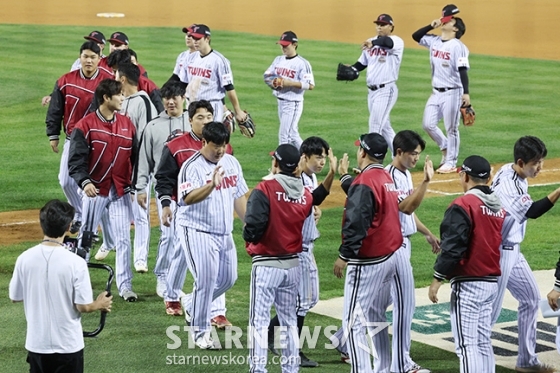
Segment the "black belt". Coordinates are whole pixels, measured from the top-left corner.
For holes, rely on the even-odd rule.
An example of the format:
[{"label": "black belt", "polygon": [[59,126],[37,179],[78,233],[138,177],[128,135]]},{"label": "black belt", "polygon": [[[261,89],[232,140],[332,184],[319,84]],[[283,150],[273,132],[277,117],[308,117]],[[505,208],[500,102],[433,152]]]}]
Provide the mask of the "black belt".
[{"label": "black belt", "polygon": [[438,88],[434,87],[433,89],[439,92],[445,92],[451,90],[458,89],[458,87],[450,88]]},{"label": "black belt", "polygon": [[387,85],[385,84],[381,84],[376,86],[375,85],[369,86],[368,87],[371,91],[375,91],[379,89],[383,88]]},{"label": "black belt", "polygon": [[514,250],[515,245],[502,245],[502,249],[504,250],[508,250],[510,251]]}]

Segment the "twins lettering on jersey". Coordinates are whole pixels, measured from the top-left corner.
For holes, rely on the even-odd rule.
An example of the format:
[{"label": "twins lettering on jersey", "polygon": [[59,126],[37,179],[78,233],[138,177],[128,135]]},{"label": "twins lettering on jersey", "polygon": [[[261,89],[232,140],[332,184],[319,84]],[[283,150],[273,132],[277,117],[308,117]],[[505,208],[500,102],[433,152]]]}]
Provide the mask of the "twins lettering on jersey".
[{"label": "twins lettering on jersey", "polygon": [[296,71],[294,70],[281,67],[275,67],[275,69],[276,75],[277,75],[293,79],[296,77]]},{"label": "twins lettering on jersey", "polygon": [[434,58],[438,58],[446,60],[450,60],[451,53],[448,51],[443,51],[435,49],[433,49],[432,54],[432,55]]},{"label": "twins lettering on jersey", "polygon": [[188,66],[189,73],[193,76],[196,76],[210,79],[212,76],[212,71],[213,70],[200,67],[198,67]]},{"label": "twins lettering on jersey", "polygon": [[399,192],[394,184],[395,183],[385,183],[384,186],[385,190],[389,192]]},{"label": "twins lettering on jersey", "polygon": [[[230,188],[235,187],[237,186],[238,176],[236,175],[233,175],[229,176],[224,176],[221,183],[214,189],[219,190],[223,188]],[[212,181],[212,180],[208,180],[207,183],[213,182]]]},{"label": "twins lettering on jersey", "polygon": [[387,50],[384,48],[373,48],[367,51],[367,53],[371,56],[387,56],[388,54]]},{"label": "twins lettering on jersey", "polygon": [[485,215],[493,217],[505,218],[505,213],[503,209],[499,209],[501,210],[496,212],[488,208],[487,206],[483,205],[484,206],[480,206],[482,211],[482,214]]},{"label": "twins lettering on jersey", "polygon": [[305,195],[298,199],[293,199],[289,197],[286,193],[282,192],[276,192],[277,198],[278,201],[282,201],[287,202],[296,203],[304,205],[308,204],[307,203]]}]

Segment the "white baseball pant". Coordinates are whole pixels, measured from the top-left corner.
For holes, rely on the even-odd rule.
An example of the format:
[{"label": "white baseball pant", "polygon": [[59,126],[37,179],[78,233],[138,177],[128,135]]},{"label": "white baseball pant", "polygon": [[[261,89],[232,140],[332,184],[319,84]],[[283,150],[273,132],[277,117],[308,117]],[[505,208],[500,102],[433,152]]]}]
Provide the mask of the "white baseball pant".
[{"label": "white baseball pant", "polygon": [[310,309],[316,305],[319,299],[319,287],[318,270],[314,255],[313,254],[313,242],[298,255],[299,259],[299,266],[301,275],[301,279],[299,282],[296,305],[296,312],[297,316],[306,316]]},{"label": "white baseball pant", "polygon": [[390,113],[396,102],[398,97],[398,90],[397,85],[393,82],[385,85],[385,87],[373,91],[368,88],[368,106],[370,114],[369,117],[369,131],[370,133],[374,132],[382,135],[387,142],[392,155],[393,149],[392,145],[395,134],[390,122]]},{"label": "white baseball pant", "polygon": [[518,310],[518,351],[517,366],[524,367],[540,364],[536,352],[537,326],[537,320],[540,297],[540,292],[535,278],[526,260],[520,250],[519,244],[511,246],[500,246],[500,252],[501,256],[500,261],[501,275],[498,279],[498,286],[497,295],[493,304],[492,319],[492,326],[496,323],[499,317],[501,310],[506,288],[519,303]]},{"label": "white baseball pant", "polygon": [[303,141],[299,133],[299,123],[303,110],[303,101],[289,101],[278,98],[278,114],[280,122],[279,133],[279,144],[291,144],[299,149]]},{"label": "white baseball pant", "polygon": [[286,269],[257,265],[253,265],[251,274],[250,293],[250,303],[249,326],[252,333],[249,339],[249,359],[250,373],[267,373],[266,367],[268,344],[268,331],[271,306],[274,304],[280,325],[286,328],[286,345],[282,346],[281,373],[294,373],[299,371],[299,340],[295,308],[296,296],[301,274],[298,266]]},{"label": "white baseball pant", "polygon": [[64,142],[63,149],[61,156],[58,178],[60,184],[69,204],[75,208],[74,221],[82,221],[82,198],[79,191],[80,189],[74,179],[69,174],[68,163],[70,144],[70,139],[66,138]]},{"label": "white baseball pant", "polygon": [[135,264],[148,262],[148,256],[150,237],[150,218],[149,214],[150,210],[151,182],[151,178],[149,178],[148,185],[146,189],[143,192],[147,193],[147,208],[145,209],[140,206],[137,199],[138,191],[133,197],[133,201],[131,205],[134,224],[134,244],[133,255]]}]

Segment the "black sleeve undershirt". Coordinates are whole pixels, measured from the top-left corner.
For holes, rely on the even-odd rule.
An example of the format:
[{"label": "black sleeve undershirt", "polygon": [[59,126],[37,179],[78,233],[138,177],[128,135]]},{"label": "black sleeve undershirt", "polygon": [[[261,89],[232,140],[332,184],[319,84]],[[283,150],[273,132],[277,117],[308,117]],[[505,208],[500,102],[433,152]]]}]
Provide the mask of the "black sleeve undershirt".
[{"label": "black sleeve undershirt", "polygon": [[527,218],[534,219],[538,218],[550,210],[554,205],[548,198],[549,197],[545,197],[542,199],[534,202],[528,210],[525,215]]}]

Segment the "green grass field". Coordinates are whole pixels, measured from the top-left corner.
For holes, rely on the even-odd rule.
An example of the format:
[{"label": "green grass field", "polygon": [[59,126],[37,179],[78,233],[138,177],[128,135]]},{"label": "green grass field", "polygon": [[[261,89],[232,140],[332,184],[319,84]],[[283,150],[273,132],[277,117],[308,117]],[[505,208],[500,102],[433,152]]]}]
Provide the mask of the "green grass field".
[{"label": "green grass field", "polygon": [[[3,51],[0,55],[0,109],[0,130],[2,167],[0,173],[0,211],[20,210],[40,207],[50,198],[64,198],[57,180],[59,156],[51,152],[45,133],[45,109],[40,104],[41,97],[50,93],[57,78],[68,71],[89,28],[22,25],[0,25]],[[471,154],[482,154],[493,163],[511,161],[513,144],[518,137],[529,134],[539,136],[547,143],[550,158],[560,157],[560,144],[557,129],[560,123],[556,108],[560,80],[557,62],[472,55],[470,59],[471,100],[477,112],[477,123],[473,128],[461,128],[461,159]],[[86,341],[86,372],[128,372],[167,371],[218,372],[224,370],[218,365],[166,365],[166,356],[173,355],[220,356],[230,352],[204,352],[183,348],[173,351],[165,347],[171,340],[165,335],[167,326],[183,324],[183,319],[165,316],[163,302],[155,294],[155,279],[153,275],[136,275],[134,285],[141,298],[137,304],[128,304],[117,298],[105,329],[99,338]],[[337,62],[353,63],[360,53],[357,45],[302,40],[298,50],[313,66],[317,89],[306,94],[305,108],[300,127],[301,136],[320,135],[330,143],[338,157],[344,153],[355,154],[354,139],[368,129],[365,78],[349,83],[337,82],[335,78]],[[230,59],[241,106],[251,113],[257,124],[257,136],[249,140],[235,132],[231,140],[251,188],[266,173],[270,163],[268,152],[276,147],[278,129],[275,99],[262,81],[262,74],[279,51],[275,38],[213,30],[212,46]],[[0,266],[0,324],[4,326],[0,345],[0,371],[18,372],[26,370],[24,345],[25,323],[22,306],[9,304],[7,289],[17,254],[34,243],[1,247]],[[424,135],[421,126],[423,109],[430,92],[430,70],[427,51],[406,49],[398,83],[400,95],[391,117],[394,130],[413,129]],[[178,28],[124,28],[151,78],[160,86],[170,76],[177,56],[184,48],[183,35]],[[331,274],[340,238],[341,207],[325,210],[320,225],[322,236],[317,243],[316,255],[321,277],[321,300],[342,295],[343,283]],[[559,247],[553,224],[557,224],[558,212],[554,210],[541,219],[530,222],[523,249],[533,269],[550,269],[556,263]],[[228,317],[241,328],[247,324],[250,263],[239,234],[241,226],[237,221],[235,231],[239,260],[239,280],[228,293]],[[411,355],[417,362],[441,373],[459,372],[458,361],[454,354],[414,342]],[[430,283],[434,258],[422,237],[414,236],[413,241],[413,262],[417,287]],[[437,231],[450,197],[427,199],[417,213],[432,231]],[[319,348],[307,353],[321,363],[320,372],[348,371],[348,367],[340,362],[336,353]],[[335,319],[310,315],[308,325],[339,325]],[[553,186],[532,188],[534,198],[540,198],[553,190]],[[152,237],[150,268],[153,268],[158,235],[154,229]],[[430,139],[425,152],[439,161],[439,151]],[[97,293],[103,284],[101,277],[94,272],[93,280]],[[233,365],[227,367],[230,372],[247,371],[247,365]],[[247,349],[230,351],[235,356],[247,356]],[[90,327],[96,321],[88,314],[83,322]],[[409,36],[401,35],[409,47],[413,42]],[[280,372],[279,366],[273,366],[270,372]],[[497,372],[510,372],[500,367]]]}]

